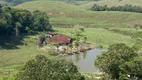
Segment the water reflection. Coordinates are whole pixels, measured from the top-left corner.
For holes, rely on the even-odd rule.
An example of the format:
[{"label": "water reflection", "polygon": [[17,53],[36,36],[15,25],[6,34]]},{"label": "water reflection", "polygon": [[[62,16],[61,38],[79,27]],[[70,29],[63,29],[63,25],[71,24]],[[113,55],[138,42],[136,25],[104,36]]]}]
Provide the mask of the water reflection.
[{"label": "water reflection", "polygon": [[73,55],[69,55],[65,57],[66,60],[70,60],[71,61],[76,65],[78,66],[81,72],[99,72],[98,67],[97,69],[94,65],[94,61],[96,58],[96,56],[100,54],[104,51],[105,51],[107,50],[97,49],[92,49],[94,50],[90,50],[86,52],[78,54]]}]

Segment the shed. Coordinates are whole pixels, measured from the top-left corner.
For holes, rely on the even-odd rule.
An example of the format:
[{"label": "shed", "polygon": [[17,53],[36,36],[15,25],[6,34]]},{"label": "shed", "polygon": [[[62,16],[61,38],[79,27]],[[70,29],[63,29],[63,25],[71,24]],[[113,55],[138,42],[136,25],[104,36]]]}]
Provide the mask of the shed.
[{"label": "shed", "polygon": [[58,35],[55,35],[48,40],[47,42],[50,43],[55,43],[62,44],[66,44],[71,42],[71,38],[65,35],[61,34],[56,34]]}]

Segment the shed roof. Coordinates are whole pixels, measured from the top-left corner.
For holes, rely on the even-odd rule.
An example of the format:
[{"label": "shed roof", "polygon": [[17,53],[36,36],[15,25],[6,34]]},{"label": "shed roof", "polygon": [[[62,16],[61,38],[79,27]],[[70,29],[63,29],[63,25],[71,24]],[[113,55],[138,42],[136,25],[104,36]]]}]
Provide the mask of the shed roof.
[{"label": "shed roof", "polygon": [[62,34],[58,34],[54,36],[49,40],[47,41],[51,43],[53,42],[54,43],[59,43],[63,44],[70,43],[71,39],[67,36]]}]

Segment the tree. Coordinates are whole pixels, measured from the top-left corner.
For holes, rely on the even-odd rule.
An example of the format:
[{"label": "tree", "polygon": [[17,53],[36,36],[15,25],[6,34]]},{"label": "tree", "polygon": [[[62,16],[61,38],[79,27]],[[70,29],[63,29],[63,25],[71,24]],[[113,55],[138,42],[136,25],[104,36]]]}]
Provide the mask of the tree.
[{"label": "tree", "polygon": [[[140,80],[142,79],[142,56],[137,56],[139,57],[135,57],[132,61],[126,62],[120,66],[122,72],[121,75],[122,75],[121,77],[123,80],[125,76],[126,79],[130,79],[130,78],[134,80],[137,80],[135,79]],[[130,77],[127,76],[130,75]]]},{"label": "tree", "polygon": [[20,72],[18,74],[16,80],[84,80],[84,79],[83,75],[82,77],[78,70],[76,66],[75,65],[74,66],[72,62],[68,62],[64,60],[49,59],[46,57],[42,55],[37,55],[36,58],[31,60],[27,62]]},{"label": "tree", "polygon": [[142,32],[138,32],[136,33],[131,37],[134,38],[136,41],[135,45],[133,45],[133,48],[138,51],[142,49]]},{"label": "tree", "polygon": [[12,8],[6,5],[0,5],[0,19],[1,17],[0,22],[0,34],[7,35],[8,37],[11,33],[15,33],[17,35],[15,36],[20,36],[20,33],[28,33],[40,31],[48,31],[52,30],[52,27],[49,22],[49,19],[45,12],[35,11],[34,10],[33,14],[29,11],[22,9],[20,9]]},{"label": "tree", "polygon": [[123,63],[133,60],[133,58],[137,56],[137,52],[136,54],[134,49],[129,47],[122,43],[118,44],[116,44],[110,45],[107,52],[103,52],[101,55],[99,55],[95,61],[95,65],[99,68],[101,68],[99,69],[109,75],[111,79],[119,79],[121,75],[120,76],[121,71],[120,67]]},{"label": "tree", "polygon": [[34,21],[33,22],[33,26],[35,31],[47,31],[52,30],[52,28],[50,24],[49,23],[49,18],[46,14],[46,13],[38,11],[39,10],[37,10],[33,12]]}]

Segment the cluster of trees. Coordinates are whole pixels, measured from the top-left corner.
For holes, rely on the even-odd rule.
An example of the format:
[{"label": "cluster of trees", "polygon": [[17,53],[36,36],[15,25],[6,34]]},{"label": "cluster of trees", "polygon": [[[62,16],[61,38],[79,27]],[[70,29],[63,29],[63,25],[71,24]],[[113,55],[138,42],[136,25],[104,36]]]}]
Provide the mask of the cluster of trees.
[{"label": "cluster of trees", "polygon": [[31,12],[26,10],[20,9],[12,8],[6,5],[0,5],[0,34],[10,36],[8,35],[13,35],[20,36],[21,33],[33,33],[37,31],[45,31],[52,30],[52,28],[50,24],[49,23],[49,19],[47,15],[46,14],[46,13],[38,11]]},{"label": "cluster of trees", "polygon": [[37,55],[36,58],[31,60],[26,63],[26,64],[18,74],[16,78],[16,80],[84,80],[84,77],[80,74],[82,73],[79,73],[78,69],[72,62],[68,62],[64,60],[62,60],[50,59],[42,55]]},{"label": "cluster of trees", "polygon": [[14,6],[15,6],[22,3],[29,1],[33,1],[31,0],[3,0],[10,3]]},{"label": "cluster of trees", "polygon": [[138,6],[134,6],[126,4],[127,5],[121,6],[115,6],[109,7],[106,5],[102,6],[95,4],[94,4],[92,8],[91,6],[91,10],[96,11],[120,11],[133,12],[142,13],[142,7]]},{"label": "cluster of trees", "polygon": [[96,60],[95,61],[95,65],[99,68],[100,68],[101,71],[105,72],[106,75],[105,80],[111,80],[109,79],[116,80],[114,79],[121,80],[141,80],[142,78],[142,56],[141,52],[142,46],[141,47],[142,43],[142,32],[139,32],[135,34],[134,37],[137,41],[137,42],[134,46],[130,47],[125,45],[125,44],[122,43],[110,45],[110,47],[109,47],[107,52],[105,52],[98,56]]}]

